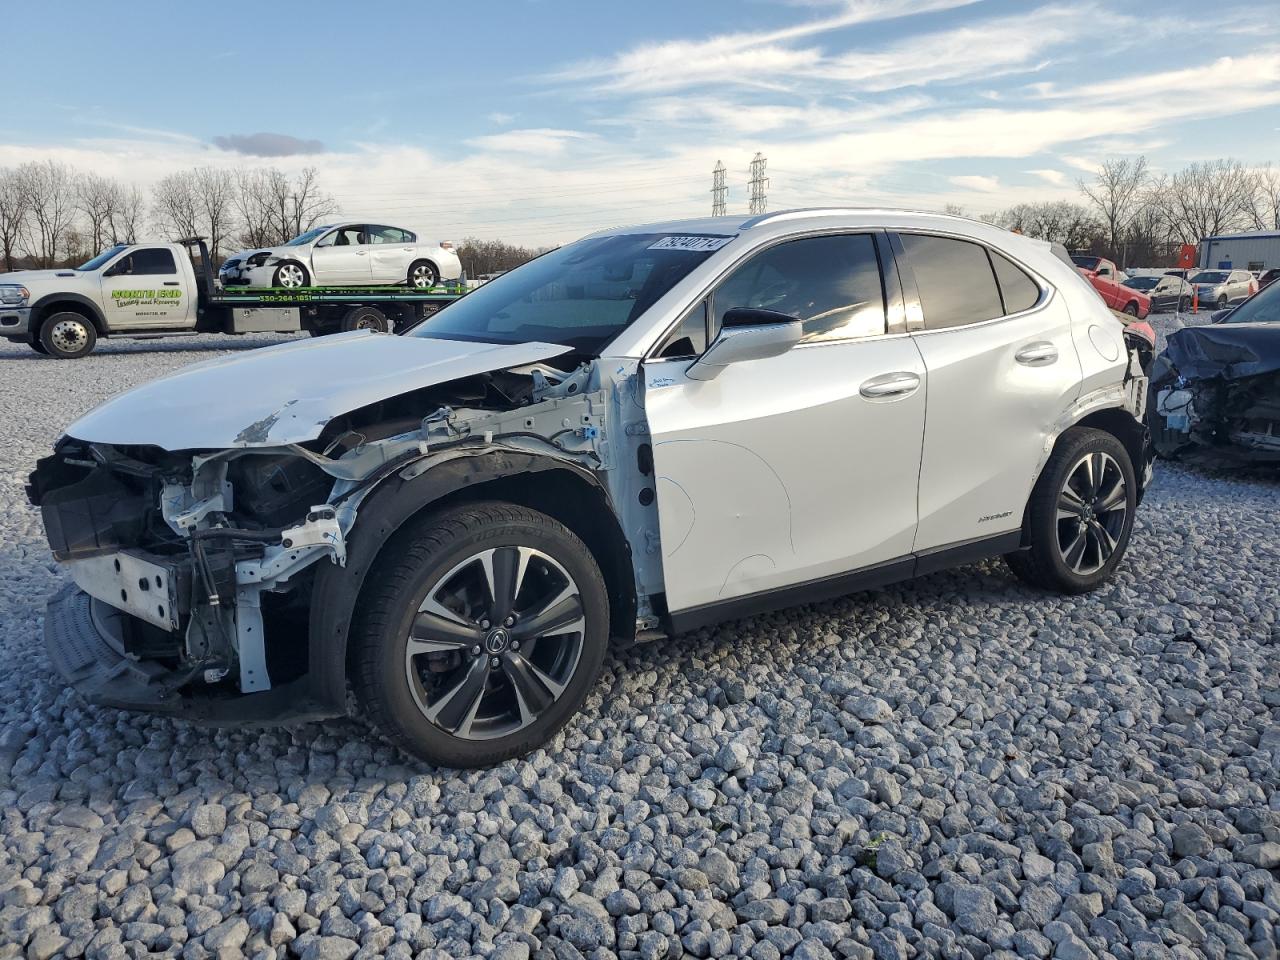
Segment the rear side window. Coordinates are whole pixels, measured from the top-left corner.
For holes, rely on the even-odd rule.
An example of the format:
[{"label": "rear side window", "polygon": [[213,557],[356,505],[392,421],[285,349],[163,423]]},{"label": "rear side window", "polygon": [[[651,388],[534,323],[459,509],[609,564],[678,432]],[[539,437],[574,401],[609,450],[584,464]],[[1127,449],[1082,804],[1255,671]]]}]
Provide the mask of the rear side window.
[{"label": "rear side window", "polygon": [[1039,301],[1040,289],[1036,284],[1024,271],[998,252],[992,250],[988,251],[997,279],[1005,314],[1013,314],[1029,309]]},{"label": "rear side window", "polygon": [[985,249],[978,244],[950,238],[913,234],[901,234],[901,240],[918,289],[926,330],[944,329],[1001,317],[1004,311],[997,282]]},{"label": "rear side window", "polygon": [[732,308],[754,308],[780,312],[804,321],[802,342],[841,340],[885,334],[885,306],[880,270],[874,240],[868,233],[812,237],[783,242],[758,254],[736,269],[713,294],[714,330],[720,331],[725,313]]}]

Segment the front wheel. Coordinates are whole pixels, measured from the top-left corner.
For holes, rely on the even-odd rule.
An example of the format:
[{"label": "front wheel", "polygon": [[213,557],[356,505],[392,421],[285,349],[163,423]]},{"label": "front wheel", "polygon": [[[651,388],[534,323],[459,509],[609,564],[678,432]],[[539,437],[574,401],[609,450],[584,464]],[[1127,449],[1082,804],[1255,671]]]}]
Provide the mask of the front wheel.
[{"label": "front wheel", "polygon": [[530,752],[550,739],[582,705],[601,667],[609,633],[609,605],[605,585],[596,562],[583,542],[554,518],[517,505],[495,502],[455,508],[414,521],[387,544],[369,575],[369,594],[361,603],[353,635],[353,687],[360,703],[382,733],[410,754],[431,763],[451,767],[482,767]]},{"label": "front wheel", "polygon": [[1021,580],[1045,589],[1072,594],[1088,592],[1108,580],[1122,559],[1131,534],[1137,499],[1137,485],[1131,460],[1125,446],[1112,434],[1092,428],[1075,427],[1066,431],[1059,439],[1032,493],[1027,524],[1030,548],[1005,556],[1010,568]]},{"label": "front wheel", "polygon": [[1125,305],[1123,312],[1128,315],[1133,317],[1137,317],[1139,312],[1139,308],[1137,303],[1131,301]]},{"label": "front wheel", "polygon": [[1229,304],[1228,298],[1224,295],[1221,295],[1217,301],[1217,310],[1223,310],[1227,308]]},{"label": "front wheel", "polygon": [[96,344],[97,336],[93,323],[83,315],[75,312],[59,312],[48,317],[41,326],[39,340],[44,353],[59,359],[72,359],[82,357],[91,352]]},{"label": "front wheel", "polygon": [[305,267],[301,264],[291,261],[287,261],[278,265],[273,274],[272,285],[276,287],[294,288],[307,287],[310,283],[310,277]]},{"label": "front wheel", "polygon": [[409,286],[416,289],[429,289],[435,286],[439,281],[439,272],[435,265],[428,261],[418,261],[412,264],[408,272],[407,281]]}]

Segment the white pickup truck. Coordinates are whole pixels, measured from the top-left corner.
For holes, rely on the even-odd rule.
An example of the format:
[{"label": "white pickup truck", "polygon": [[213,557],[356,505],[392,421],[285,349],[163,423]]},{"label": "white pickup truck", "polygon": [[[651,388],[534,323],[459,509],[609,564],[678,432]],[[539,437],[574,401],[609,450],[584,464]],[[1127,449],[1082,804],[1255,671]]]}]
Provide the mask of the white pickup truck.
[{"label": "white pickup truck", "polygon": [[113,246],[77,268],[0,273],[0,337],[30,345],[36,352],[70,360],[90,353],[100,337],[153,337],[197,333],[308,332],[314,335],[361,329],[389,332],[412,323],[458,297],[462,291],[454,287],[303,287],[281,288],[241,287],[226,290],[214,280],[206,244],[201,238]]}]

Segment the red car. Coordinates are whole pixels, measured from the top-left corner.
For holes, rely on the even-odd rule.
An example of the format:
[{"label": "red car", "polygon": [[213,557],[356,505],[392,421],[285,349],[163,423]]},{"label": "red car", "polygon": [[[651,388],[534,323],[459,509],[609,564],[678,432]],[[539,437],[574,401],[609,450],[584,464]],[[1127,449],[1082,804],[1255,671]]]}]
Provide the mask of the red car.
[{"label": "red car", "polygon": [[1118,279],[1119,272],[1112,261],[1099,257],[1078,255],[1071,258],[1077,268],[1092,284],[1110,308],[1140,318],[1147,317],[1151,309],[1151,301],[1149,297],[1137,290],[1123,285]]}]

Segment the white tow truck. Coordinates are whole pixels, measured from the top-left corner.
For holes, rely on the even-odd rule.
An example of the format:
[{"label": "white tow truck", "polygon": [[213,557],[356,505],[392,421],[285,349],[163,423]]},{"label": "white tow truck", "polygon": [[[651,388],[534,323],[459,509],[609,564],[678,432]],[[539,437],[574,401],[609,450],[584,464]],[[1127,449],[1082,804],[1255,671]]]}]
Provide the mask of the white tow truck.
[{"label": "white tow truck", "polygon": [[79,358],[91,352],[100,337],[144,338],[199,333],[307,332],[314,335],[363,329],[391,332],[436,311],[465,292],[460,284],[427,288],[404,286],[366,287],[222,287],[214,278],[206,243],[201,237],[177,241],[115,245],[76,268],[0,273],[0,337],[31,346],[36,352],[63,359]]}]

